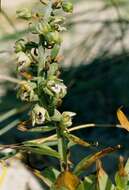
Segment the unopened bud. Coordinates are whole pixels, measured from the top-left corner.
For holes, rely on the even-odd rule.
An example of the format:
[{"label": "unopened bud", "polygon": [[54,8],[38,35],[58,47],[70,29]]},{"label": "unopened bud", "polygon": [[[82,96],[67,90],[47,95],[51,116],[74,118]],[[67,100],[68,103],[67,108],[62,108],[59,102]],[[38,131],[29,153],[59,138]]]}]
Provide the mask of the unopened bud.
[{"label": "unopened bud", "polygon": [[61,37],[59,33],[60,32],[55,31],[53,32],[49,32],[46,36],[46,38],[48,45],[60,44],[62,40],[61,41]]},{"label": "unopened bud", "polygon": [[29,20],[32,16],[30,10],[27,8],[23,8],[16,11],[16,13],[18,18]]},{"label": "unopened bud", "polygon": [[73,4],[69,1],[63,1],[62,3],[62,7],[65,12],[72,13],[73,11]]},{"label": "unopened bud", "polygon": [[26,43],[24,39],[18,39],[20,40],[16,41],[15,46],[15,52],[17,53],[21,51],[24,51],[25,49],[25,45]]}]

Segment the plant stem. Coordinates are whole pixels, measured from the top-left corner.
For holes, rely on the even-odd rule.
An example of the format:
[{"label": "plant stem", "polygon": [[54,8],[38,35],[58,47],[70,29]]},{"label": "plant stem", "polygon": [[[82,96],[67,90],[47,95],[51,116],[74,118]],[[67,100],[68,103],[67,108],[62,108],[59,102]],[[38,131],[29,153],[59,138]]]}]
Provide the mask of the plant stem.
[{"label": "plant stem", "polygon": [[57,127],[57,135],[58,147],[58,151],[60,155],[60,167],[62,172],[66,169],[67,163],[67,150],[65,138],[63,134],[63,130],[62,127],[58,126],[60,127]]}]

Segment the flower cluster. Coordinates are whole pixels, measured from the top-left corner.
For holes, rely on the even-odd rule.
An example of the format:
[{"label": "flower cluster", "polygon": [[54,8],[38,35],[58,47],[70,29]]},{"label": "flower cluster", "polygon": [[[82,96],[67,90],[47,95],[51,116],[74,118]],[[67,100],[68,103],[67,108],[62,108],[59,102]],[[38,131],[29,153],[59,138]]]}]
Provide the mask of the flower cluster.
[{"label": "flower cluster", "polygon": [[65,17],[58,15],[59,9],[65,12],[70,13],[73,11],[73,7],[72,3],[66,0],[40,0],[40,6],[37,5],[37,7],[31,10],[24,8],[17,11],[17,17],[22,19],[29,20],[29,26],[31,26],[31,30],[32,34],[37,35],[39,40],[35,41],[28,41],[24,39],[19,39],[15,44],[15,48],[17,65],[17,69],[18,73],[23,80],[20,84],[18,90],[18,97],[23,101],[30,102],[32,105],[32,109],[30,115],[32,123],[32,126],[45,125],[51,122],[55,122],[65,127],[68,127],[72,125],[72,118],[75,114],[71,112],[64,112],[61,114],[57,109],[59,104],[61,104],[62,100],[67,93],[67,88],[61,79],[59,78],[60,68],[58,60],[58,55],[62,39],[61,35],[62,31],[67,30],[64,26],[65,21]]}]

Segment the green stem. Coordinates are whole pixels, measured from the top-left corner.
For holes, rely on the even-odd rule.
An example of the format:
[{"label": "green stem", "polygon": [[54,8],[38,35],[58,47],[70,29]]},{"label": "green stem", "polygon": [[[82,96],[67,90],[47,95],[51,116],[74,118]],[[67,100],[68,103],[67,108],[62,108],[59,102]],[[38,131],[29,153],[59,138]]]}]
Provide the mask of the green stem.
[{"label": "green stem", "polygon": [[63,131],[61,127],[59,127],[61,126],[57,127],[57,135],[58,147],[58,151],[60,155],[60,167],[62,172],[66,169],[67,165],[67,151],[66,140],[63,134]]}]

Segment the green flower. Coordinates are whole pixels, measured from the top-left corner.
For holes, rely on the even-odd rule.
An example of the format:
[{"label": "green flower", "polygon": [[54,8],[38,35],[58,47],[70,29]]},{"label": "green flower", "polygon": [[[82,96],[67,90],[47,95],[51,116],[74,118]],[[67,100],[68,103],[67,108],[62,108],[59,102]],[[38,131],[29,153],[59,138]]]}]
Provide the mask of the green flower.
[{"label": "green flower", "polygon": [[47,83],[47,88],[55,95],[57,96],[55,97],[62,98],[66,95],[67,91],[67,87],[61,82],[56,81],[52,80],[49,80]]},{"label": "green flower", "polygon": [[23,52],[21,51],[17,53],[16,56],[18,67],[18,71],[24,70],[25,69],[30,66],[31,62],[31,59],[27,56],[29,55],[27,55]]},{"label": "green flower", "polygon": [[30,10],[27,8],[23,8],[16,11],[16,13],[18,18],[29,20],[32,16]]},{"label": "green flower", "polygon": [[65,0],[67,1],[63,1],[62,4],[62,8],[65,12],[72,13],[73,11],[73,4],[69,1]]},{"label": "green flower", "polygon": [[29,101],[30,102],[39,100],[38,99],[38,97],[35,91],[36,89],[36,84],[35,83],[23,81],[23,82],[20,83],[20,86],[18,92],[18,98],[19,96],[21,100],[24,101]]},{"label": "green flower", "polygon": [[77,114],[73,112],[69,112],[67,111],[62,113],[61,125],[65,126],[66,127],[70,127],[72,124],[72,117],[76,115]]},{"label": "green flower", "polygon": [[60,35],[59,32],[55,31],[54,32],[50,32],[45,36],[47,37],[45,37],[48,44],[49,45],[60,44],[62,40]]},{"label": "green flower", "polygon": [[35,126],[35,124],[39,125],[44,124],[45,120],[49,120],[49,116],[47,110],[43,107],[42,107],[37,104],[36,104],[33,109],[31,113],[32,123],[33,126]]},{"label": "green flower", "polygon": [[25,45],[26,43],[24,39],[19,39],[19,40],[15,42],[15,52],[17,53],[21,51],[21,52],[24,51],[25,51]]}]

